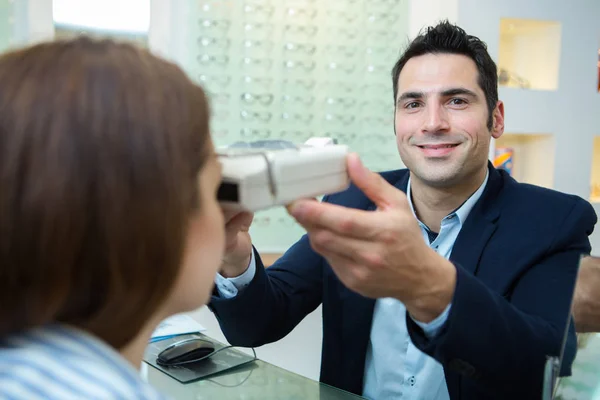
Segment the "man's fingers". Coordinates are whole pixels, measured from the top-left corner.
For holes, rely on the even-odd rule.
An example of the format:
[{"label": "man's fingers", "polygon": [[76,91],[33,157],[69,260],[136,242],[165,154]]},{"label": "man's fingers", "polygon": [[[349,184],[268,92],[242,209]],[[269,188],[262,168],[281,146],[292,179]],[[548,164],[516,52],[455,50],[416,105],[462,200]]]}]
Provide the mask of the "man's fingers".
[{"label": "man's fingers", "polygon": [[289,214],[291,215],[291,211],[297,203],[301,202],[304,203],[321,203],[315,198],[301,198],[303,199],[298,199],[293,201],[285,206],[286,209]]},{"label": "man's fingers", "polygon": [[354,209],[327,203],[321,203],[303,200],[297,200],[288,207],[288,211],[293,218],[308,231],[319,227],[327,229],[344,236],[360,239],[365,239],[372,238],[384,226],[376,221],[383,217],[372,212]]},{"label": "man's fingers", "polygon": [[353,261],[352,263],[363,266],[367,268],[378,268],[384,265],[385,260],[375,243],[363,240],[345,237],[326,229],[317,229],[308,232],[310,243],[314,250],[325,257],[333,256]]},{"label": "man's fingers", "polygon": [[348,155],[347,162],[348,173],[353,183],[370,199],[381,209],[391,208],[401,206],[407,206],[406,196],[403,192],[391,185],[380,175],[367,169],[362,163],[359,157],[355,152]]},{"label": "man's fingers", "polygon": [[340,281],[348,288],[361,294],[361,288],[369,273],[367,269],[357,264],[352,260],[342,255],[332,254],[328,254],[325,258]]}]

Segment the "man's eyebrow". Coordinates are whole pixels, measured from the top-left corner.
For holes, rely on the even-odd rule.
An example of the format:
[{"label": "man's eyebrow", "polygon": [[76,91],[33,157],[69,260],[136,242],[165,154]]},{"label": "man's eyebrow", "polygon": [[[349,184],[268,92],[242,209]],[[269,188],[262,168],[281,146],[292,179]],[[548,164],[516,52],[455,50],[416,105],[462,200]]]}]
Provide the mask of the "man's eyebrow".
[{"label": "man's eyebrow", "polygon": [[[460,95],[468,96],[476,99],[479,96],[473,91],[463,87],[456,87],[443,90],[440,93],[442,97],[450,97]],[[426,96],[423,92],[413,91],[403,93],[398,97],[397,104],[407,100],[414,100],[421,99]]]},{"label": "man's eyebrow", "polygon": [[402,93],[398,98],[397,103],[410,99],[419,99],[424,97],[424,93],[422,92],[404,92],[406,93]]},{"label": "man's eyebrow", "polygon": [[456,88],[452,88],[448,89],[442,91],[441,94],[443,97],[449,97],[459,95],[465,95],[470,97],[477,98],[478,97],[476,93],[468,89],[460,87]]}]

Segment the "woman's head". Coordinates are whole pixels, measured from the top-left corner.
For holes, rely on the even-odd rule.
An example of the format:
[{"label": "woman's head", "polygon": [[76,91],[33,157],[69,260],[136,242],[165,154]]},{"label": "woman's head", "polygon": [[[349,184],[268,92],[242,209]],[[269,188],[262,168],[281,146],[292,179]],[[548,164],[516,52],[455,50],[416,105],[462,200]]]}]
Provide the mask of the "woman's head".
[{"label": "woman's head", "polygon": [[[45,43],[0,56],[0,335],[54,321],[68,323],[90,331],[116,347],[125,345],[160,308],[169,312],[185,311],[199,306],[207,300],[223,249],[224,239],[222,215],[215,199],[220,173],[209,134],[207,101],[201,88],[193,84],[178,67],[131,45],[80,38],[72,41]],[[191,285],[178,287],[193,280],[196,293],[189,293]]]}]

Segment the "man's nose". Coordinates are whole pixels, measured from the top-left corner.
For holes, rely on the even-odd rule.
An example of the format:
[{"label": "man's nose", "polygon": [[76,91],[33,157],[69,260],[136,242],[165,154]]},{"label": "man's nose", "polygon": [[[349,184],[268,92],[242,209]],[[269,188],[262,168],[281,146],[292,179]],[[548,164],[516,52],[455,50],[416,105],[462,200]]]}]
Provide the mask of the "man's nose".
[{"label": "man's nose", "polygon": [[426,113],[424,113],[424,119],[422,129],[423,133],[436,133],[445,132],[449,131],[450,127],[447,112],[441,105],[431,105],[427,107]]}]

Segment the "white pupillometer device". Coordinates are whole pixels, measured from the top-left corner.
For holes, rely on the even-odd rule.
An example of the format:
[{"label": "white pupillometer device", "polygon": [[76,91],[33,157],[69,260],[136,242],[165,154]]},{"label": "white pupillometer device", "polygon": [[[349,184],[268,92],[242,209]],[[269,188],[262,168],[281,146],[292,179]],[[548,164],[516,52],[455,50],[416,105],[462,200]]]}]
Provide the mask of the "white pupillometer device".
[{"label": "white pupillometer device", "polygon": [[336,144],[334,140],[329,138],[313,138],[301,145],[296,145],[290,142],[279,140],[269,140],[247,143],[237,143],[229,147],[216,149],[222,166],[222,180],[218,193],[218,200],[223,204],[254,212],[276,206],[284,205],[301,198],[313,197],[337,192],[346,189],[350,183],[346,166],[347,146]]}]

